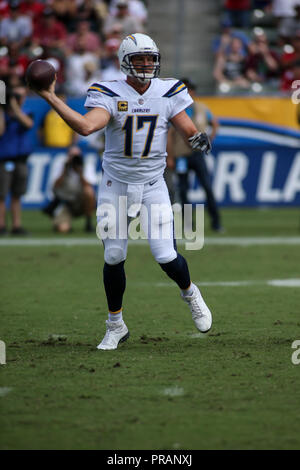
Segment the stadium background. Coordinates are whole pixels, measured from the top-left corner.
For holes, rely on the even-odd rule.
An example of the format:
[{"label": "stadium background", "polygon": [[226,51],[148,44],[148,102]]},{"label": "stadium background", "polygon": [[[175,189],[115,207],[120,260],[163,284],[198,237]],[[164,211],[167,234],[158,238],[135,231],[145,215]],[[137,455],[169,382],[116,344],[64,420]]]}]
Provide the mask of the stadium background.
[{"label": "stadium background", "polygon": [[[221,126],[208,161],[217,198],[220,205],[225,234],[215,234],[205,222],[205,248],[199,251],[184,250],[183,241],[178,240],[178,247],[187,259],[193,278],[213,312],[213,329],[204,337],[197,331],[175,287],[155,263],[146,242],[130,241],[126,268],[127,285],[124,311],[131,338],[115,351],[102,354],[95,347],[103,336],[108,312],[102,279],[103,247],[93,232],[85,235],[81,218],[74,221],[74,232],[67,235],[54,232],[48,218],[40,211],[51,191],[51,182],[67,149],[43,147],[39,138],[42,123],[49,107],[33,94],[25,104],[35,112],[35,127],[29,132],[37,145],[29,159],[30,174],[27,194],[23,199],[23,218],[27,237],[2,236],[0,240],[0,340],[6,344],[6,364],[0,364],[1,449],[113,449],[120,450],[155,449],[162,453],[201,449],[198,455],[203,461],[202,449],[300,449],[299,325],[300,286],[299,271],[299,132],[296,105],[291,102],[291,88],[282,90],[282,76],[246,88],[224,87],[213,77],[217,56],[213,46],[228,18],[228,4],[234,4],[246,9],[246,26],[234,29],[253,39],[254,27],[258,36],[265,30],[272,48],[281,56],[291,50],[293,38],[280,38],[279,31],[285,20],[278,17],[278,6],[291,10],[292,0],[253,0],[249,12],[249,0],[148,0],[145,28],[159,44],[162,54],[162,76],[189,77],[196,83],[199,96],[219,119]],[[45,48],[36,43],[50,37],[42,33],[33,46],[31,34],[24,55],[3,45],[5,37],[0,35],[0,79],[22,79],[28,62],[37,57],[36,52],[47,58]],[[63,51],[74,26],[71,14],[67,21],[60,8],[66,5],[76,5],[75,16],[90,19],[95,26],[94,6],[103,12],[108,3],[100,0],[49,0],[69,33],[56,50],[56,60],[63,65],[69,63]],[[80,142],[85,151],[85,171],[95,186],[101,174],[101,164],[95,142]],[[33,11],[37,24],[45,3],[21,1],[21,7]],[[84,97],[74,96],[74,89],[68,89],[68,102],[82,112]],[[204,199],[191,174],[190,197],[196,202]],[[8,18],[8,1],[0,2],[0,18]],[[60,73],[60,84],[73,85],[76,73],[69,80]],[[104,66],[106,38],[100,29]]]},{"label": "stadium background", "polygon": [[[162,76],[189,77],[196,83],[199,97],[219,120],[220,127],[213,145],[213,153],[207,160],[217,201],[222,206],[298,206],[300,201],[300,132],[297,114],[297,106],[291,100],[293,89],[280,90],[280,72],[276,80],[250,83],[248,88],[225,87],[212,77],[217,54],[213,46],[228,21],[226,5],[238,2],[183,0],[164,1],[164,6],[155,1],[146,3],[147,19],[141,22],[141,28],[153,36],[162,53]],[[42,145],[39,132],[44,118],[50,107],[40,99],[32,95],[27,98],[26,107],[33,113],[35,125],[30,132],[36,147],[28,161],[30,171],[27,192],[23,199],[23,208],[38,208],[44,205],[50,197],[55,170],[67,152],[65,148],[49,148]],[[272,47],[280,57],[287,45],[280,37],[274,2],[258,1],[240,2],[240,8],[251,5],[246,26],[233,28],[232,31],[242,31],[251,41],[262,33],[266,34]],[[88,139],[81,138],[78,143],[85,151],[85,175],[96,188],[101,176],[101,151],[93,146]],[[189,198],[194,203],[203,202],[206,197],[191,171]],[[84,98],[73,92],[66,97],[69,104],[80,112],[84,113]],[[52,51],[50,55],[45,47],[41,57],[52,59],[60,53]],[[101,35],[105,61],[105,41],[110,40],[110,32]],[[108,15],[115,2],[95,2],[106,5]],[[64,60],[65,79],[67,76],[68,56]],[[106,20],[102,19],[102,29],[106,31]],[[169,15],[166,23],[162,10]],[[101,58],[98,65],[101,69]],[[71,29],[67,34],[73,34]]]}]

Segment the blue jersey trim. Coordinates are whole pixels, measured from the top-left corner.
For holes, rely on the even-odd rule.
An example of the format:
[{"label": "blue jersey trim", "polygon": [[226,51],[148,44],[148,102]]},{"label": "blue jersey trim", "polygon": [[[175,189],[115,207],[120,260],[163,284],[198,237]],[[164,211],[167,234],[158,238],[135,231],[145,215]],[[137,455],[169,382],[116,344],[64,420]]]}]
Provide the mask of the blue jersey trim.
[{"label": "blue jersey trim", "polygon": [[181,81],[179,81],[169,89],[163,96],[163,97],[167,97],[169,98],[174,96],[187,88],[185,84]]},{"label": "blue jersey trim", "polygon": [[113,97],[117,97],[121,96],[119,95],[107,87],[101,84],[95,83],[89,87],[88,92],[93,91],[97,91],[108,96]]}]

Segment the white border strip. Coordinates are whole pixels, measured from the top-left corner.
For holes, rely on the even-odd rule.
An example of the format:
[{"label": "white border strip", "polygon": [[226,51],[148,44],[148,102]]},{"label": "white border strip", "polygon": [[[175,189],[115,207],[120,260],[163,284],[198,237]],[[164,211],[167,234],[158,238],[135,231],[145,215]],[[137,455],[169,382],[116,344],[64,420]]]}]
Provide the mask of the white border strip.
[{"label": "white border strip", "polygon": [[[195,284],[200,287],[214,287],[218,286],[223,287],[237,287],[254,286],[258,286],[265,285],[263,286],[284,287],[293,287],[300,288],[300,279],[274,279],[272,280],[255,280],[233,281],[220,281],[206,282],[194,281],[194,285]],[[164,282],[155,283],[155,287],[176,287],[176,284],[171,282],[166,281]],[[141,284],[150,284],[148,283],[138,283]]]},{"label": "white border strip", "polygon": [[239,137],[252,138],[255,140],[260,140],[264,142],[268,142],[273,144],[284,145],[294,148],[299,148],[300,144],[300,139],[295,137],[278,134],[275,132],[270,132],[266,130],[247,128],[236,126],[231,126],[223,125],[224,127],[220,126],[218,133],[220,135],[232,137]]},{"label": "white border strip", "polygon": [[[36,247],[43,246],[47,247],[52,246],[66,246],[70,247],[75,246],[103,246],[101,241],[95,237],[96,238],[54,238],[4,238],[0,239],[0,247],[27,247],[31,246]],[[225,237],[222,236],[218,237],[206,237],[203,245],[238,246],[276,245],[300,245],[300,237]],[[148,244],[148,240],[129,240],[129,244],[137,246],[139,245],[143,246]],[[183,240],[176,240],[177,245],[182,245],[186,243],[186,240],[182,239]]]}]

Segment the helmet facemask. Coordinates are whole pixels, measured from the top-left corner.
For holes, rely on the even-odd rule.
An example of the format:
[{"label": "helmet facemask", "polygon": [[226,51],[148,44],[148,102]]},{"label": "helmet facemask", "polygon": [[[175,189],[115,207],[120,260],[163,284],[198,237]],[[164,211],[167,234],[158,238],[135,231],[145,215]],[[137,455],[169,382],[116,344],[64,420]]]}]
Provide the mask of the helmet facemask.
[{"label": "helmet facemask", "polygon": [[[150,80],[158,77],[160,72],[160,54],[157,52],[135,52],[126,55],[123,60],[122,67],[123,71],[128,75],[133,77],[139,80],[139,82],[144,84],[149,82]],[[143,55],[152,56],[154,60],[153,59],[153,64],[147,65],[142,65],[134,66],[132,62],[132,58],[139,55]]]}]

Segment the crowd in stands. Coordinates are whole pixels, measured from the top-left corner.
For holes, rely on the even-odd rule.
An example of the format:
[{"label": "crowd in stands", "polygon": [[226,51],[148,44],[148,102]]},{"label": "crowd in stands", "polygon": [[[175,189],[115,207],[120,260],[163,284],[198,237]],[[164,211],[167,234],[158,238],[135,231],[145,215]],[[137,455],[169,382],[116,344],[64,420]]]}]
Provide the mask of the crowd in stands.
[{"label": "crowd in stands", "polygon": [[[64,86],[64,91],[70,96],[83,96],[89,84],[93,81],[122,78],[117,59],[117,53],[120,43],[125,36],[133,32],[146,32],[147,20],[147,9],[143,0],[0,0],[0,78],[9,86],[16,86],[22,83],[26,69],[30,62],[39,58],[49,60],[56,68],[58,86]],[[239,92],[289,92],[293,81],[300,78],[300,0],[222,0],[223,7],[220,11],[220,35],[213,41],[213,52],[215,56],[215,63],[213,73],[219,93]]]},{"label": "crowd in stands", "polygon": [[10,88],[23,82],[26,69],[30,62],[37,59],[48,59],[56,69],[58,87],[64,85],[64,91],[70,96],[80,96],[85,94],[89,84],[93,81],[118,78],[123,75],[119,70],[117,58],[117,52],[122,39],[127,35],[133,32],[145,32],[147,21],[147,10],[145,4],[142,0],[46,0],[42,1],[24,0],[0,0],[0,77]]},{"label": "crowd in stands", "polygon": [[220,24],[220,35],[213,41],[213,52],[215,56],[214,75],[217,85],[217,89],[220,94],[229,93],[276,93],[280,92],[284,94],[290,93],[293,80],[300,80],[300,0],[224,0]]},{"label": "crowd in stands", "polygon": [[[25,235],[29,232],[22,226],[22,210],[21,197],[26,193],[28,174],[27,160],[34,149],[36,133],[34,119],[29,101],[27,110],[25,99],[29,90],[25,86],[25,73],[29,64],[36,59],[42,59],[50,61],[57,71],[57,94],[62,99],[85,96],[88,88],[93,81],[126,78],[119,68],[117,53],[122,39],[133,32],[145,32],[147,21],[147,10],[143,0],[46,0],[42,1],[24,0],[0,0],[0,87],[4,81],[6,88],[6,104],[0,107],[0,235]],[[45,208],[44,212],[53,218],[53,226],[55,230],[66,233],[71,230],[71,222],[74,217],[85,216],[86,221],[85,230],[89,232],[93,230],[92,218],[95,208],[95,199],[94,190],[83,174],[83,151],[76,145],[78,137],[52,108],[45,115],[38,130],[40,141],[49,148],[65,149],[67,158],[61,173],[54,182],[53,191],[55,197],[51,204]],[[93,133],[93,147],[98,149],[101,144],[101,133]],[[10,205],[11,215],[11,228],[9,231],[9,219],[7,210]]]}]

